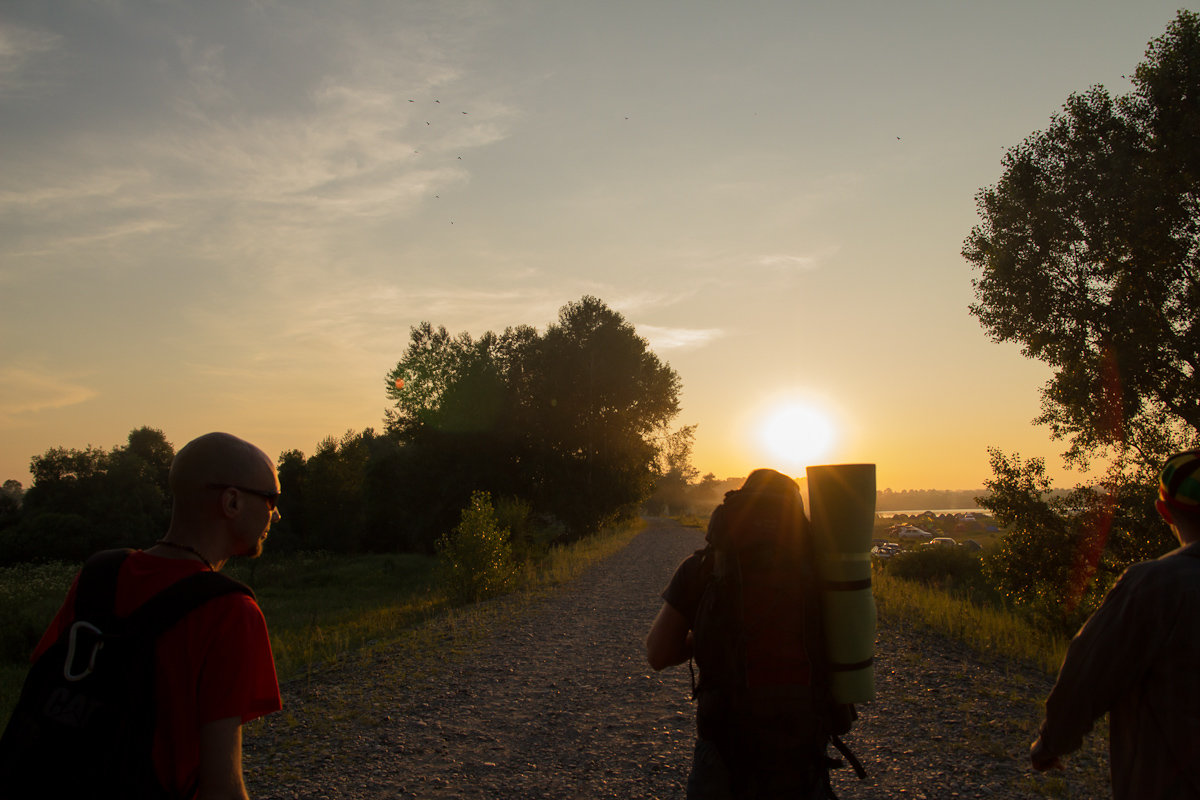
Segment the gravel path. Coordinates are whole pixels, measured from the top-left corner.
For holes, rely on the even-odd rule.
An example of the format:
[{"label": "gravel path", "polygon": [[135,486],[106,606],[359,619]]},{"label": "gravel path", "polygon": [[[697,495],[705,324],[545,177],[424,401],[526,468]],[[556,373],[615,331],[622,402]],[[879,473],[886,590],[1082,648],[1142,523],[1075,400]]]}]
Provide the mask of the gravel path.
[{"label": "gravel path", "polygon": [[[682,798],[694,735],[694,711],[686,665],[655,674],[645,664],[641,641],[661,602],[659,595],[679,561],[702,544],[702,533],[666,520],[654,520],[623,551],[587,570],[579,579],[530,604],[509,599],[492,605],[486,636],[474,637],[451,630],[441,631],[435,657],[395,647],[284,687],[284,711],[247,727],[245,760],[248,785],[255,798]],[[848,768],[834,771],[834,786],[840,798],[1087,798],[1108,796],[1103,738],[1093,735],[1086,751],[1072,758],[1066,772],[1043,777],[1028,770],[1026,754],[1051,679],[1034,669],[982,662],[961,645],[881,619],[877,644],[877,700],[860,707],[860,720],[846,740],[866,766],[869,779],[860,782]]]}]

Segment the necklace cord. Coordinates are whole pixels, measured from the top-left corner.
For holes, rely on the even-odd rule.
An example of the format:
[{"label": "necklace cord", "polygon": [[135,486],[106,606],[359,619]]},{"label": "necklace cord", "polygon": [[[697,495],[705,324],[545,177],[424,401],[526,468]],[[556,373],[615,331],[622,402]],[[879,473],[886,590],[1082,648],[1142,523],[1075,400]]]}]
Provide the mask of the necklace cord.
[{"label": "necklace cord", "polygon": [[154,544],[178,549],[188,552],[194,555],[202,561],[207,566],[210,571],[216,571],[211,563],[205,556],[192,546],[171,541],[164,539],[160,539]]}]

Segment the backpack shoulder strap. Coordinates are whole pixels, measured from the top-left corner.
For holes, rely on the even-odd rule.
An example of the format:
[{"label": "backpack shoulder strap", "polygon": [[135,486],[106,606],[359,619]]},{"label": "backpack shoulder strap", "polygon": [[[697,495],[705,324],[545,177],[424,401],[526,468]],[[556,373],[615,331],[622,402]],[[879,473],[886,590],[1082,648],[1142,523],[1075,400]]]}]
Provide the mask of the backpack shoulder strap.
[{"label": "backpack shoulder strap", "polygon": [[102,629],[112,618],[114,613],[117,581],[120,569],[125,560],[133,551],[127,548],[100,551],[88,558],[80,572],[76,592],[74,615],[75,620],[86,620],[95,624]]},{"label": "backpack shoulder strap", "polygon": [[172,626],[188,613],[216,597],[236,592],[254,599],[255,595],[249,586],[218,572],[204,571],[192,574],[176,582],[142,604],[127,618],[128,630],[137,634],[154,638]]},{"label": "backpack shoulder strap", "polygon": [[74,614],[75,620],[86,620],[105,632],[118,628],[134,634],[156,637],[192,610],[216,597],[233,592],[238,592],[255,599],[253,591],[243,583],[220,573],[208,571],[194,573],[176,582],[149,599],[115,627],[115,603],[118,575],[123,562],[133,551],[127,548],[101,551],[89,558],[81,570],[77,588]]},{"label": "backpack shoulder strap", "polygon": [[[717,551],[712,543],[708,542],[704,548],[695,551],[694,555],[700,557],[700,563],[696,577],[696,592],[699,603],[708,587],[709,582],[713,579],[714,568]],[[698,687],[695,670],[694,647],[693,652],[689,654],[688,662],[691,685],[691,698],[696,699]],[[693,619],[693,628],[696,623]]]},{"label": "backpack shoulder strap", "polygon": [[865,780],[866,776],[866,772],[861,762],[838,735],[832,734],[830,737],[831,742],[838,751],[844,756],[851,766],[860,780]]}]

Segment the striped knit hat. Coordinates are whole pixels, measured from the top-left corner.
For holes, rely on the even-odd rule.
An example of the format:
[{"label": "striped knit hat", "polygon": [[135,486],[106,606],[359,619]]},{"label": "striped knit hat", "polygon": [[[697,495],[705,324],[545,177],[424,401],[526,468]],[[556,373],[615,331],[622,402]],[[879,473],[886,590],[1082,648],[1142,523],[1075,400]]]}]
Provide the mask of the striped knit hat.
[{"label": "striped knit hat", "polygon": [[1200,512],[1200,450],[1190,450],[1175,454],[1167,460],[1160,474],[1159,497],[1170,506],[1183,511]]}]

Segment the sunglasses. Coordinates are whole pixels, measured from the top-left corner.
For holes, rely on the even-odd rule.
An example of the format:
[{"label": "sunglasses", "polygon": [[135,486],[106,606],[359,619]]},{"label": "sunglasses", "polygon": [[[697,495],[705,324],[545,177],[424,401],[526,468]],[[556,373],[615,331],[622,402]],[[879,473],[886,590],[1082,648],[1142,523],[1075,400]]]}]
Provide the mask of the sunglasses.
[{"label": "sunglasses", "polygon": [[281,493],[277,491],[264,491],[233,484],[209,484],[209,488],[224,490],[230,488],[257,496],[265,500],[270,510],[275,510]]}]

